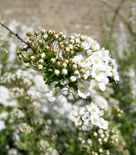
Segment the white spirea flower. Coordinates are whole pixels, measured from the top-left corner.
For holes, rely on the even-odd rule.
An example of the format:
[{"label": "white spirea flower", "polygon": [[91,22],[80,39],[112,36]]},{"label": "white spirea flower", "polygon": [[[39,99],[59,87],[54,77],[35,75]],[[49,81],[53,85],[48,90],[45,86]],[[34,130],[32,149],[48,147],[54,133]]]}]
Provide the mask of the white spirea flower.
[{"label": "white spirea flower", "polygon": [[[33,50],[27,52],[28,49],[23,47],[23,52],[21,47],[19,53],[23,57],[23,61],[26,62],[25,59],[30,58],[29,64],[26,64],[27,67],[33,66],[37,66],[37,70],[41,72],[44,70],[46,84],[52,84],[56,79],[57,83],[56,86],[58,86],[62,89],[67,87],[73,87],[75,92],[77,93],[79,97],[85,99],[91,94],[89,90],[91,86],[91,81],[94,80],[97,86],[101,91],[105,91],[108,84],[112,80],[119,81],[119,76],[117,70],[117,65],[114,59],[112,59],[109,51],[104,48],[101,48],[99,43],[91,37],[85,35],[77,34],[73,34],[69,37],[64,35],[62,32],[58,33],[52,30],[47,31],[40,31],[34,39],[29,39],[32,43],[36,44],[37,52]],[[40,51],[40,45],[42,44],[46,46],[44,52]],[[65,79],[70,81],[66,85],[61,82]],[[68,96],[72,99],[72,94]],[[24,56],[20,53],[25,53]],[[33,60],[35,56],[35,62]],[[27,54],[30,53],[31,55]],[[50,80],[47,79],[50,78]]]},{"label": "white spirea flower", "polygon": [[92,104],[88,106],[87,105],[87,109],[91,114],[95,115],[96,113],[96,115],[100,113],[100,111],[97,105],[93,104]]},{"label": "white spirea flower", "polygon": [[89,68],[91,64],[89,61],[90,60],[85,57],[82,57],[84,56],[80,54],[76,56],[73,58],[73,61],[74,63],[79,65],[80,67],[85,68]]},{"label": "white spirea flower", "polygon": [[[103,119],[104,113],[104,111],[97,106],[96,104],[92,103],[91,104],[84,106],[86,107],[81,107],[78,111],[78,113],[76,110],[74,117],[75,115],[75,124],[78,128],[79,127],[80,130],[87,131],[92,130],[94,126],[96,126],[101,129],[107,130],[108,128],[108,123],[107,121]],[[103,111],[103,115],[102,112],[102,110]]]},{"label": "white spirea flower", "polygon": [[8,116],[8,112],[5,111],[5,112],[0,113],[0,119],[5,120],[6,120]]},{"label": "white spirea flower", "polygon": [[99,118],[100,120],[99,115],[91,115],[91,120],[92,124],[98,126],[99,122]]},{"label": "white spirea flower", "polygon": [[102,118],[100,118],[99,121],[99,127],[102,129],[107,130],[108,128],[108,122],[106,121]]},{"label": "white spirea flower", "polygon": [[6,128],[4,121],[0,120],[0,131]]},{"label": "white spirea flower", "polygon": [[90,83],[85,81],[81,83],[79,81],[78,86],[78,95],[83,98],[86,99],[90,94],[89,90],[88,90],[90,85],[88,84]]}]

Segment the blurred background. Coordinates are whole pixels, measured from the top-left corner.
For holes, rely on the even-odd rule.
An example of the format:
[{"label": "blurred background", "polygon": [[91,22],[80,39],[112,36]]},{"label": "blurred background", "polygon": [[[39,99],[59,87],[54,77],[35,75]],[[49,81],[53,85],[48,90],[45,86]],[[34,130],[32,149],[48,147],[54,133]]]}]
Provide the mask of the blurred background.
[{"label": "blurred background", "polygon": [[[8,25],[16,31],[13,26],[18,27],[17,23],[20,23],[21,31],[17,31],[20,35],[24,35],[22,31],[24,25],[26,26],[24,32],[29,31],[29,27],[35,29],[42,27],[46,29],[54,29],[57,31],[61,31],[68,34],[74,33],[78,33],[87,35],[92,37],[100,42],[102,46],[109,50],[110,50],[112,57],[115,58],[118,65],[118,69],[120,76],[120,83],[113,83],[113,93],[110,97],[109,103],[114,104],[118,104],[120,108],[124,111],[123,115],[120,120],[114,120],[114,122],[118,124],[118,127],[123,137],[123,143],[124,147],[123,149],[119,149],[124,153],[118,155],[136,155],[136,146],[135,148],[136,140],[136,0],[0,0],[0,21],[4,22],[7,26]],[[4,62],[2,67],[4,68],[6,63],[5,57],[1,58],[5,53],[0,55],[0,60]],[[1,74],[4,74],[7,70],[5,69]],[[113,155],[117,155],[117,153],[113,151]],[[7,45],[9,38],[6,39],[8,40],[5,44]],[[12,49],[14,45],[12,41]],[[9,68],[11,67],[13,63],[11,63]],[[127,150],[127,152],[124,151],[124,148]],[[15,51],[15,49],[10,51]]]},{"label": "blurred background", "polygon": [[[17,20],[17,21],[30,26],[39,25],[44,27],[47,29],[53,29],[70,33],[74,32],[88,35],[93,36],[98,39],[100,38],[101,26],[101,24],[100,17],[104,8],[104,6],[102,0],[0,0],[0,14],[1,18],[9,22],[13,20]],[[114,8],[116,8],[120,2],[120,0],[110,0],[110,2]],[[129,6],[129,0],[125,0],[127,1],[123,4],[122,9],[127,10]],[[107,12],[109,17],[113,17],[113,12],[111,8],[108,8]],[[128,12],[126,11],[124,13],[124,17]]]}]

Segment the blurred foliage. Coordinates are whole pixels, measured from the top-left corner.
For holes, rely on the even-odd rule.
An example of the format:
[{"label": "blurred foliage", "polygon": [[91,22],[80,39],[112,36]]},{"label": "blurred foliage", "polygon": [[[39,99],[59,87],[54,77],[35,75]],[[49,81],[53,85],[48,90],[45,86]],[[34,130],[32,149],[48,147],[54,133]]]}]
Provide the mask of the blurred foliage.
[{"label": "blurred foliage", "polygon": [[[102,45],[107,48],[112,52],[112,54],[118,63],[118,67],[120,76],[120,82],[116,84],[114,84],[114,89],[115,93],[114,93],[113,97],[117,99],[121,108],[124,112],[124,114],[121,120],[120,121],[121,124],[120,129],[123,136],[124,137],[127,144],[126,147],[129,150],[130,154],[136,154],[136,146],[135,148],[136,140],[136,1],[132,0],[120,0],[120,3],[115,7],[114,8],[111,2],[107,0],[104,0],[102,6],[103,6],[103,10],[101,16],[102,29],[102,33],[101,37]],[[113,11],[113,15],[112,17],[107,14],[107,13],[109,9]],[[127,3],[127,9],[126,7],[125,9],[126,5]]]}]

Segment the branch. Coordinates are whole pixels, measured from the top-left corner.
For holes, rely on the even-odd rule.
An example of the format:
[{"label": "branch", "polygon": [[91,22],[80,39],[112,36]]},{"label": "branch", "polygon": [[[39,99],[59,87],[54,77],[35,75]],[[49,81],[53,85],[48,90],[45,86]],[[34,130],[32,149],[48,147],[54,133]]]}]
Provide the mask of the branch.
[{"label": "branch", "polygon": [[25,41],[16,33],[15,33],[5,25],[0,22],[0,25],[10,32],[11,35],[13,35],[19,40],[24,43],[29,47],[32,48],[29,44]]},{"label": "branch", "polygon": [[[121,18],[125,25],[125,27],[126,25],[129,31],[132,35],[136,35],[136,34],[132,29],[131,25],[130,24],[124,17],[124,15],[123,15],[119,12],[117,12],[119,17]],[[105,3],[116,15],[116,12],[117,10],[113,8],[113,6],[107,2],[108,1],[103,0],[104,5]],[[122,2],[124,1],[126,0],[122,0]]]}]

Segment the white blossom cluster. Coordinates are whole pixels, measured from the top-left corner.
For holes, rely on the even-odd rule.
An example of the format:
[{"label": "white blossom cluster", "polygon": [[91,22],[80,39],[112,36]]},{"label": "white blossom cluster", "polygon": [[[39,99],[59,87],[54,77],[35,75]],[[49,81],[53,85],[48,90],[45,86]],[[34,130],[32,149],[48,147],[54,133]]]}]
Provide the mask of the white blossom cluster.
[{"label": "white blossom cluster", "polygon": [[95,80],[100,90],[104,91],[106,89],[106,85],[112,80],[119,81],[119,76],[117,70],[117,65],[114,59],[111,58],[109,51],[104,48],[101,48],[98,42],[90,37],[86,36],[87,35],[74,34],[68,37],[61,32],[57,33],[53,30],[44,31],[44,29],[40,31],[35,31],[35,33],[26,33],[29,38],[28,42],[29,46],[20,47],[17,53],[18,57],[25,62],[26,67],[31,67],[39,71],[44,73],[44,77],[45,83],[51,85],[53,88],[47,95],[54,100],[54,96],[58,96],[62,89],[67,90],[67,91],[72,88],[78,92],[78,96],[85,99],[90,95],[90,90],[89,92],[90,84],[91,80]]},{"label": "white blossom cluster", "polygon": [[[89,89],[90,81],[86,79],[91,79],[89,78],[96,80],[100,89],[100,90],[104,91],[106,88],[106,86],[109,82],[109,77],[113,78],[116,81],[120,80],[117,72],[117,66],[115,60],[110,57],[109,51],[104,49],[105,48],[100,48],[100,46],[98,42],[94,40],[90,37],[86,36],[80,36],[81,39],[82,37],[81,45],[80,45],[83,50],[83,52],[79,52],[73,59],[73,62],[81,68],[83,69],[83,74],[82,74],[76,70],[77,74],[78,74],[77,78],[79,78],[82,76],[84,80],[80,82],[79,80],[78,85],[78,93],[82,98],[86,98],[90,93],[88,89]],[[79,37],[76,37],[76,39],[79,39]]]},{"label": "white blossom cluster", "polygon": [[12,85],[12,83],[16,83],[16,85],[20,85],[20,87],[24,85],[26,87],[30,87],[32,84],[31,80],[29,80],[29,78],[27,76],[27,72],[25,71],[23,71],[19,69],[14,74],[9,72],[4,74],[5,75],[0,78],[0,82],[1,84],[6,83],[4,84],[10,83],[8,84]]},{"label": "white blossom cluster", "polygon": [[103,118],[104,114],[104,111],[99,108],[96,104],[92,103],[88,105],[87,105],[84,107],[80,108],[79,112],[76,113],[75,111],[74,115],[76,119],[75,120],[75,124],[78,128],[79,127],[80,130],[87,131],[92,130],[94,126],[95,126],[101,129],[106,130],[108,129],[108,125],[109,125],[108,121],[107,121]]},{"label": "white blossom cluster", "polygon": [[44,155],[59,155],[56,149],[52,148],[49,144],[48,141],[44,140],[40,140],[38,144],[38,145],[40,149],[40,150],[44,151]]}]

